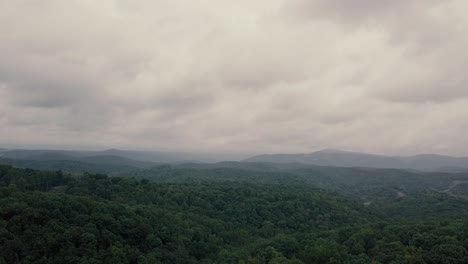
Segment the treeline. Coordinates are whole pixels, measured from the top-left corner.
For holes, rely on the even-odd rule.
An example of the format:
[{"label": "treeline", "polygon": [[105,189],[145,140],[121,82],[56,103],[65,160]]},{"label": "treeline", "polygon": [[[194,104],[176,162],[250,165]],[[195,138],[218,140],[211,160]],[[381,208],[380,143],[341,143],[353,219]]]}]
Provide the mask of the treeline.
[{"label": "treeline", "polygon": [[[73,177],[60,172],[48,172],[0,166],[0,263],[244,263],[464,263],[468,262],[468,224],[458,218],[445,218],[413,221],[407,220],[389,220],[385,213],[345,198],[338,194],[310,186],[234,182],[206,181],[187,183],[153,183],[146,179],[111,177],[100,174],[87,174],[81,177]],[[447,207],[447,211],[460,209]]]}]

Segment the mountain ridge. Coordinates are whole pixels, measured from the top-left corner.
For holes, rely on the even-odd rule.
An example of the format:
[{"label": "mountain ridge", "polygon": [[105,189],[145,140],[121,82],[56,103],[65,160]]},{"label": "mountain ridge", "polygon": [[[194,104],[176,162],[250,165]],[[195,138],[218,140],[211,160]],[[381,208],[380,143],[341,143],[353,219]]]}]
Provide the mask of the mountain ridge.
[{"label": "mountain ridge", "polygon": [[238,161],[249,156],[232,153],[208,153],[202,152],[198,153],[194,152],[181,152],[159,151],[120,150],[114,148],[110,149],[90,151],[82,150],[31,149],[0,149],[0,157],[12,159],[46,160],[69,159],[83,158],[93,156],[117,156],[143,162],[170,163],[195,162],[218,162],[226,160],[233,160]]},{"label": "mountain ridge", "polygon": [[372,154],[330,149],[325,149],[316,152],[295,154],[265,154],[254,156],[241,161],[246,162],[288,163],[300,163],[323,166],[344,167],[359,167],[382,168],[409,169],[425,171],[445,171],[444,168],[448,168],[452,171],[464,171],[468,170],[468,157],[456,157],[434,154],[421,154],[409,156],[389,156],[377,154]]}]

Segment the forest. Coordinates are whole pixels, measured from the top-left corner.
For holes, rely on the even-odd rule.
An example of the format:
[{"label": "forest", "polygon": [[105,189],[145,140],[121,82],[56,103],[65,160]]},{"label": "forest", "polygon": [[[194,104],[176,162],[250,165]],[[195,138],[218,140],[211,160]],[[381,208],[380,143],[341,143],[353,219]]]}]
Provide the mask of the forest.
[{"label": "forest", "polygon": [[314,166],[230,163],[208,164],[163,165],[144,170],[115,172],[110,175],[96,173],[70,174],[66,172],[15,168],[8,165],[0,165],[0,263],[252,263],[298,263],[434,263],[468,263],[468,192],[463,180],[468,176],[462,173],[422,173],[400,170],[386,170],[318,167]]}]

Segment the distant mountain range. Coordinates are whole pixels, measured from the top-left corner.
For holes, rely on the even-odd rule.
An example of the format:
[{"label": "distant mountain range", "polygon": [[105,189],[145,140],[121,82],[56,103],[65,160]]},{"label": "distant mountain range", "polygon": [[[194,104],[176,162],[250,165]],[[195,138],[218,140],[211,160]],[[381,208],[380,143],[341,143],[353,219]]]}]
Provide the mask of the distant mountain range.
[{"label": "distant mountain range", "polygon": [[73,173],[80,173],[84,172],[97,173],[109,173],[115,171],[125,171],[142,168],[147,168],[158,165],[158,163],[131,159],[123,156],[111,155],[106,151],[94,152],[62,151],[64,150],[0,150],[0,163],[22,168],[29,168],[45,170],[60,170]]},{"label": "distant mountain range", "polygon": [[224,160],[221,158],[231,158],[239,160],[240,158],[235,155],[223,155],[212,153],[167,152],[126,151],[126,150],[111,149],[100,151],[81,151],[59,150],[4,149],[0,148],[0,164],[7,164],[22,168],[29,168],[45,170],[61,170],[69,172],[111,173],[117,171],[126,171],[135,169],[148,168],[165,163],[201,163],[218,162]]},{"label": "distant mountain range", "polygon": [[161,163],[203,162],[217,162],[227,160],[239,160],[246,157],[245,155],[212,153],[206,153],[202,152],[198,153],[188,152],[138,151],[131,151],[115,149],[111,149],[100,151],[84,151],[62,150],[40,150],[18,149],[4,149],[0,148],[0,157],[14,159],[41,160],[72,160],[89,157],[108,156],[112,156],[125,158],[139,161]]},{"label": "distant mountain range", "polygon": [[[9,150],[0,148],[0,164],[7,164],[19,167],[52,170],[62,170],[72,172],[83,172],[108,173],[116,171],[124,171],[136,169],[146,169],[166,163],[178,164],[189,163],[215,163],[225,160],[238,161],[239,157],[219,155],[215,154],[180,152],[158,152],[130,151],[114,149],[99,151],[42,150],[31,150],[23,149]],[[357,167],[403,169],[426,171],[455,172],[468,172],[468,157],[454,157],[430,154],[426,154],[406,157],[400,156],[387,156],[327,149],[307,154],[272,154],[255,156],[241,161],[243,165],[248,167],[248,163],[273,163],[292,166],[299,165],[311,165],[335,167]]]},{"label": "distant mountain range", "polygon": [[243,162],[283,163],[299,163],[323,166],[344,167],[358,167],[381,168],[408,169],[424,171],[464,172],[468,171],[468,157],[454,157],[431,154],[425,154],[405,157],[401,156],[389,156],[368,154],[355,152],[351,152],[338,150],[328,149],[307,154],[269,154],[256,156],[243,160]]}]

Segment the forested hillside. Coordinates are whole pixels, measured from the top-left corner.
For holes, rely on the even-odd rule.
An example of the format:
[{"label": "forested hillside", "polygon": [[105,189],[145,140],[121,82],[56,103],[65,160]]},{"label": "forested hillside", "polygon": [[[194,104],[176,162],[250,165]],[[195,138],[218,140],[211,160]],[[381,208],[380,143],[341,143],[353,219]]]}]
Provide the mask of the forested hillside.
[{"label": "forested hillside", "polygon": [[[296,181],[273,174],[240,171],[226,169],[232,176],[224,180],[214,178],[214,173],[196,181],[199,176],[195,173],[190,177],[182,177],[171,183],[167,180],[178,175],[167,167],[159,169],[169,183],[157,183],[150,179],[136,179],[132,177],[110,177],[100,174],[86,174],[80,177],[75,177],[59,172],[49,172],[0,166],[0,263],[435,263],[466,263],[468,259],[468,225],[466,221],[468,205],[464,199],[445,193],[425,190],[413,195],[385,201],[385,207],[366,206],[360,200],[351,198],[336,191],[319,188],[307,182]],[[399,217],[391,217],[397,210]]]},{"label": "forested hillside", "polygon": [[468,173],[444,173],[440,172],[430,173],[391,169],[353,168],[324,167],[299,164],[277,164],[226,162],[214,164],[201,164],[163,165],[152,168],[121,172],[111,174],[124,177],[135,177],[141,179],[148,179],[159,183],[210,182],[235,182],[302,186],[307,185],[338,193],[345,196],[364,203],[369,202],[380,206],[385,205],[388,201],[403,200],[430,193],[435,193],[457,199],[468,199],[468,193],[465,188],[468,184]]}]

